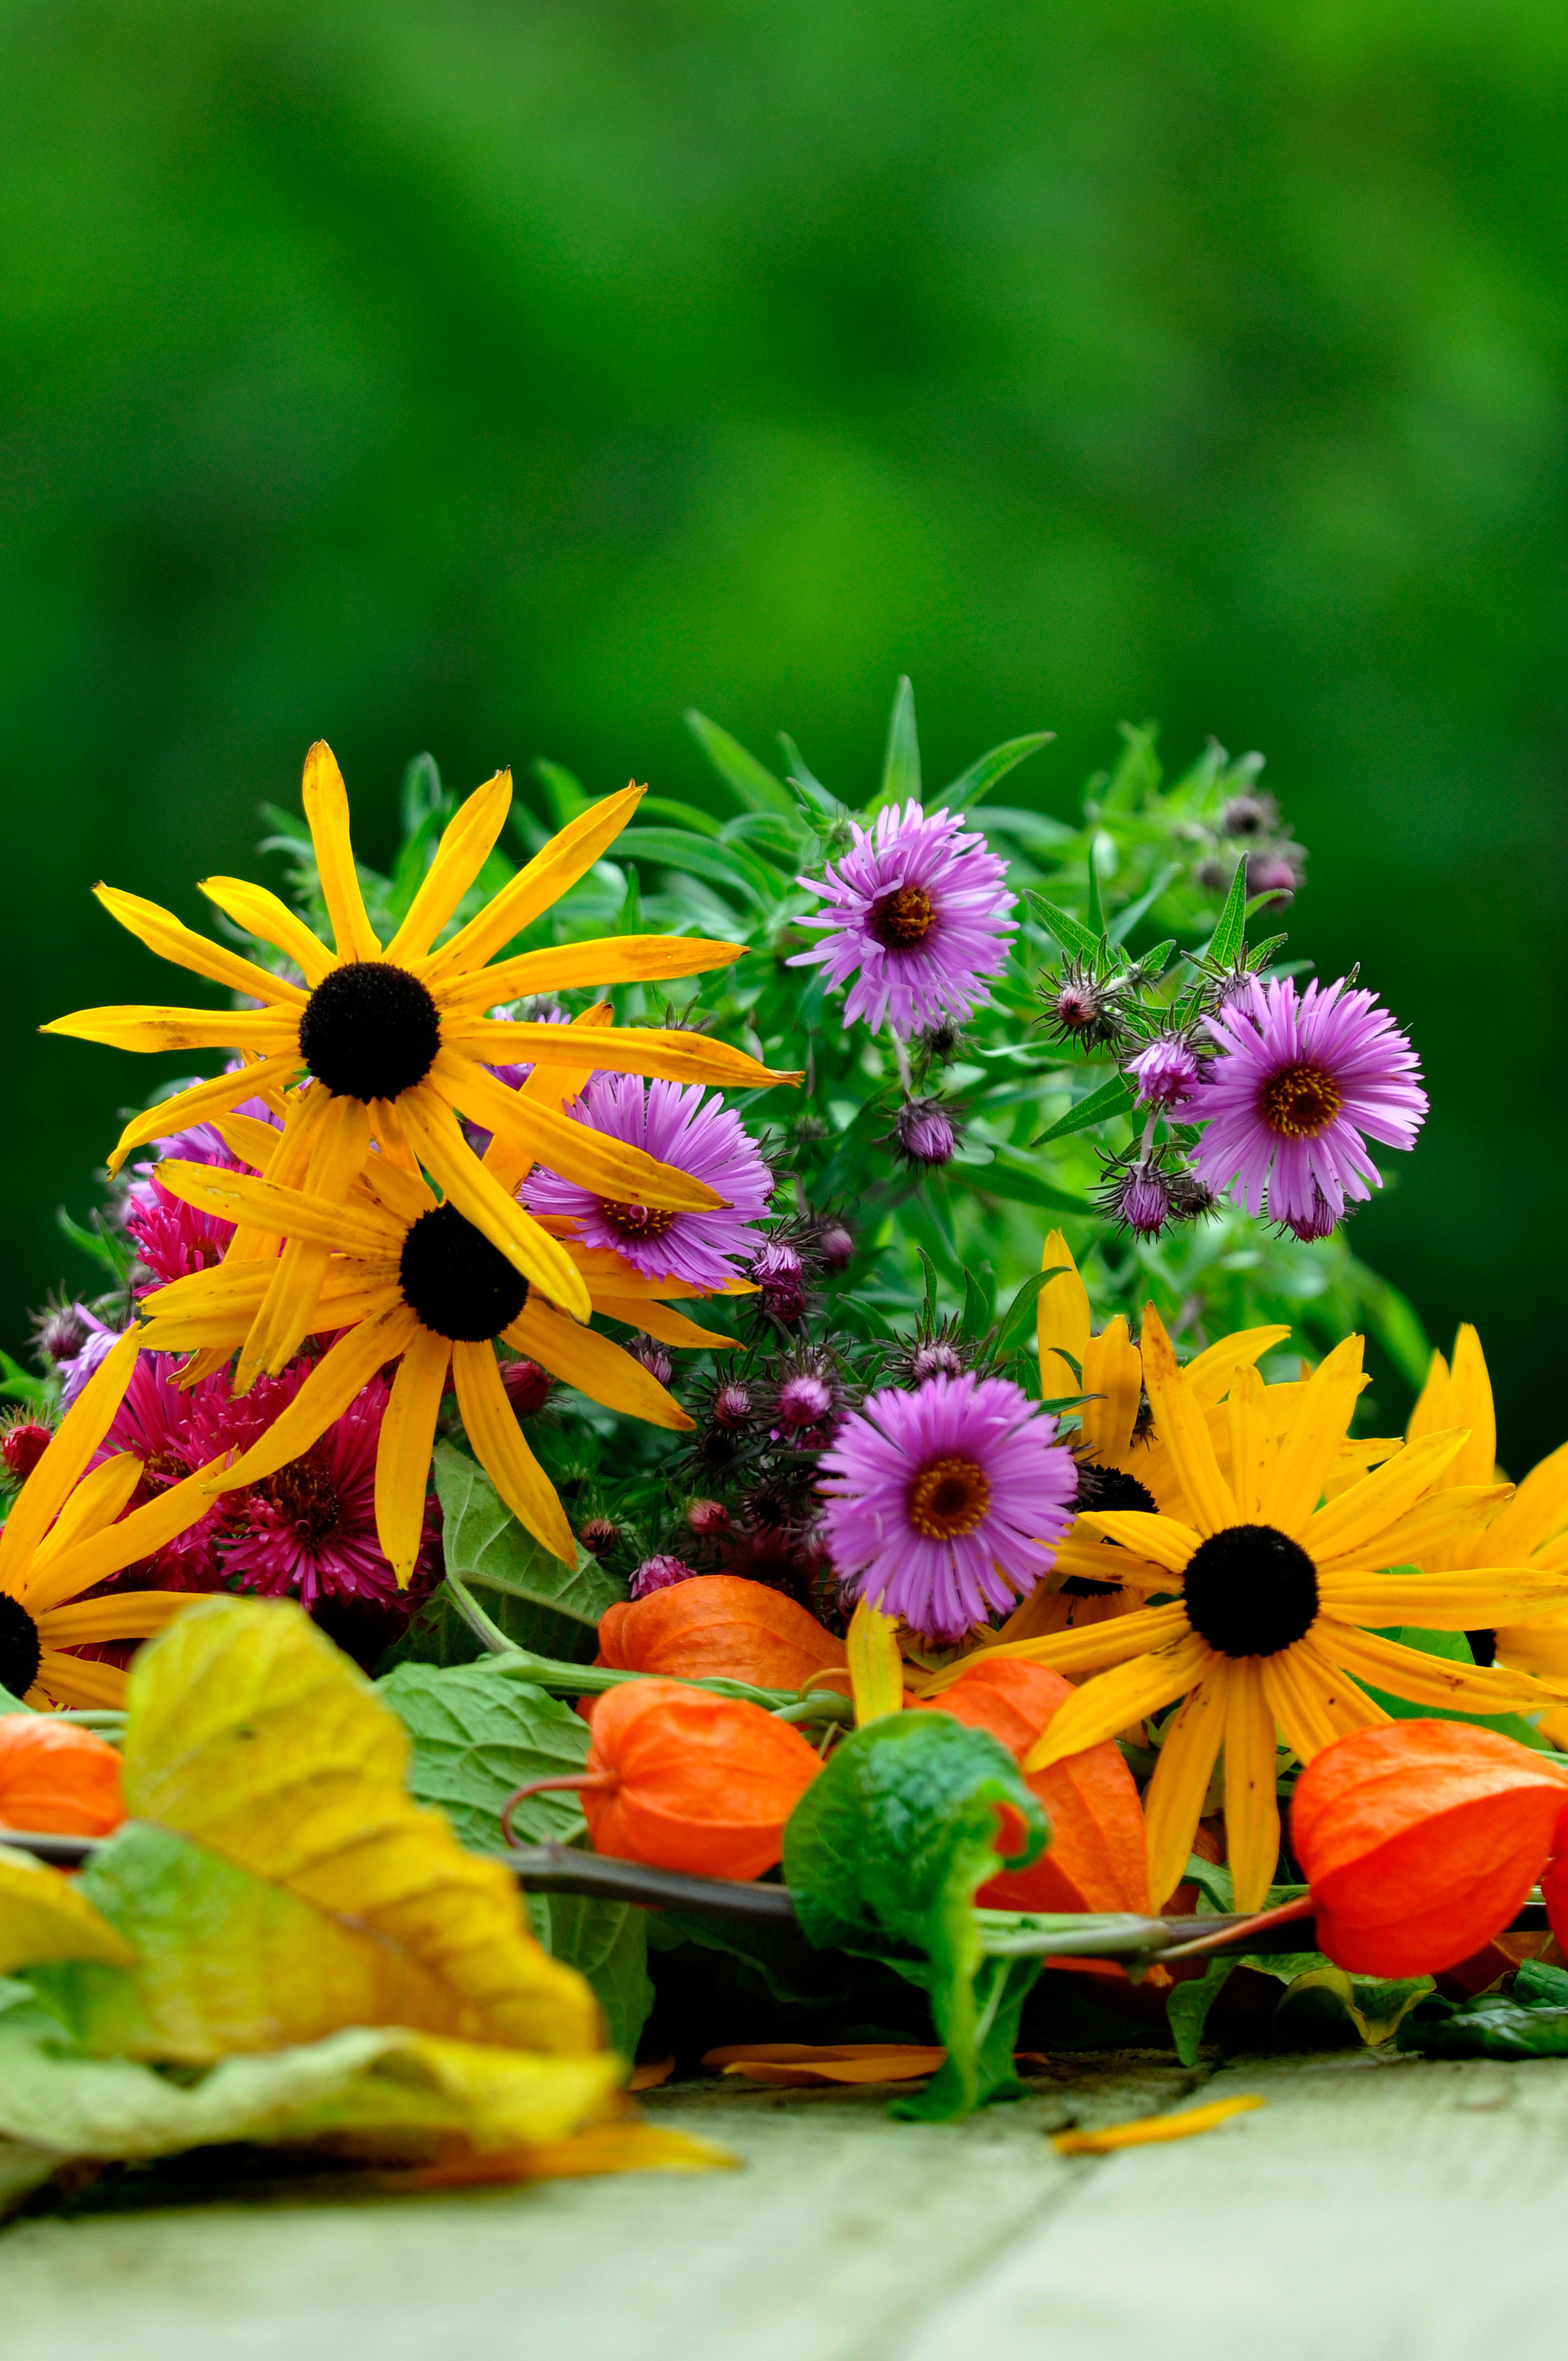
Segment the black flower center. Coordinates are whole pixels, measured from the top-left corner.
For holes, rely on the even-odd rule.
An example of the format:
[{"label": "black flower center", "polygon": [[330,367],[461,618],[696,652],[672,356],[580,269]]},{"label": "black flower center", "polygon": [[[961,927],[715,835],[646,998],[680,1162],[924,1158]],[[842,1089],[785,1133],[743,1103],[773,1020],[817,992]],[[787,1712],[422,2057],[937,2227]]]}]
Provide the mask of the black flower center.
[{"label": "black flower center", "polygon": [[1103,1466],[1090,1460],[1078,1463],[1078,1486],[1074,1503],[1075,1510],[1157,1512],[1157,1503],[1148,1489],[1135,1477],[1119,1468]]},{"label": "black flower center", "polygon": [[865,922],[873,938],[885,948],[896,950],[913,949],[925,939],[935,920],[935,910],[929,895],[919,886],[908,885],[883,895],[872,905]]},{"label": "black flower center", "polygon": [[1191,1626],[1215,1651],[1233,1658],[1274,1655],[1290,1647],[1305,1636],[1318,1611],[1318,1580],[1313,1562],[1298,1543],[1271,1526],[1248,1524],[1225,1529],[1203,1541],[1185,1569],[1185,1604]]},{"label": "black flower center", "polygon": [[1259,1104],[1264,1122],[1276,1133],[1290,1138],[1310,1138],[1320,1135],[1342,1110],[1343,1096],[1332,1076],[1323,1069],[1305,1062],[1285,1067],[1271,1076],[1262,1090]]},{"label": "black flower center", "polygon": [[1100,1581],[1085,1576],[1075,1576],[1066,1578],[1060,1587],[1063,1595],[1079,1598],[1110,1596],[1119,1591],[1124,1586],[1113,1582]]},{"label": "black flower center", "polygon": [[334,1094],[360,1100],[394,1099],[424,1078],[441,1046],[437,1007],[426,988],[410,971],[388,961],[369,961],[338,966],[312,992],[300,1023],[301,1053],[311,1073]]},{"label": "black flower center", "polygon": [[610,1225],[621,1235],[633,1240],[648,1240],[660,1238],[667,1233],[678,1216],[674,1211],[648,1207],[628,1202],[600,1199],[600,1211]]},{"label": "black flower center", "polygon": [[38,1626],[27,1609],[13,1597],[0,1592],[0,1686],[20,1700],[36,1682],[41,1662],[41,1645]]},{"label": "black flower center", "polygon": [[959,1455],[945,1455],[929,1463],[914,1479],[908,1495],[908,1516],[916,1531],[929,1538],[949,1540],[965,1536],[979,1527],[991,1505],[991,1487],[982,1470],[975,1461]]},{"label": "black flower center", "polygon": [[403,1299],[427,1329],[452,1341],[488,1341],[500,1334],[520,1315],[528,1300],[529,1284],[497,1247],[450,1204],[444,1204],[421,1216],[409,1229],[400,1256],[400,1279]]}]

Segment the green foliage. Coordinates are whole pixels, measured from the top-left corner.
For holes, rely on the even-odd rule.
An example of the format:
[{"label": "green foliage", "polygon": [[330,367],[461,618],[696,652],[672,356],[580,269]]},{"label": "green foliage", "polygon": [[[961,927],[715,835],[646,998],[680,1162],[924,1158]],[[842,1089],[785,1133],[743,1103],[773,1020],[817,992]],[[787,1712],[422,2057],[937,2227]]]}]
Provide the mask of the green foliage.
[{"label": "green foliage", "polygon": [[[1038,1971],[1038,1960],[986,1957],[972,1906],[975,1892],[1000,1865],[1025,1866],[1048,1841],[1048,1825],[1012,1759],[995,1740],[945,1715],[912,1713],[875,1722],[844,1740],[796,1806],[785,1830],[784,1870],[808,1941],[882,1960],[927,1991],[948,2059],[924,2094],[899,2103],[899,2114],[943,2121],[989,2101],[1020,2093],[1011,2063],[1022,2004]],[[1020,1850],[1001,1855],[999,1806],[1008,1806],[1022,1821]]]},{"label": "green foliage", "polygon": [[1398,2029],[1398,2048],[1432,2057],[1515,2059],[1568,2057],[1568,1971],[1540,1962],[1524,1962],[1517,1971],[1511,1993],[1486,1993],[1457,2003],[1433,1993],[1405,2016]]}]

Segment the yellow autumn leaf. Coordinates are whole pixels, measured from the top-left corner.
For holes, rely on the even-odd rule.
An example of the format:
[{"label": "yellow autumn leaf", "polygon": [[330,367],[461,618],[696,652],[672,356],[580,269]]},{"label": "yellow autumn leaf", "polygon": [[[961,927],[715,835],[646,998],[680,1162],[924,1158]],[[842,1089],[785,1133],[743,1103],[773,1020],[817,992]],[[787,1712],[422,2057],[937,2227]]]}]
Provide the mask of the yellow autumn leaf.
[{"label": "yellow autumn leaf", "polygon": [[8,1974],[20,1968],[49,1962],[84,1960],[124,1966],[134,1964],[136,1955],[126,1941],[68,1878],[9,1846],[0,1846],[0,1974]]},{"label": "yellow autumn leaf", "polygon": [[528,1930],[515,1882],[504,1866],[466,1853],[441,1816],[415,1806],[403,1784],[409,1745],[400,1724],[350,1661],[291,1603],[222,1598],[196,1606],[139,1654],[131,1675],[122,1784],[128,1814],[184,1836],[393,1953],[405,1989],[399,2021],[516,2048],[561,2053],[595,2051],[602,2042],[598,2006],[585,1979],[544,1951]]}]

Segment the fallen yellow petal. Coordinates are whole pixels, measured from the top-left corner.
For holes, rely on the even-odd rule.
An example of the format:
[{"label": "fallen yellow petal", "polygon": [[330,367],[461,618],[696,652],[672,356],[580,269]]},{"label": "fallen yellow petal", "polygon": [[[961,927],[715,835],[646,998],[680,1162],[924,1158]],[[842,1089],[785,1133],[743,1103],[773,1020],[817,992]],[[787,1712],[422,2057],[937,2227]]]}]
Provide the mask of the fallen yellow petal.
[{"label": "fallen yellow petal", "polygon": [[1090,2131],[1065,2131],[1051,2135],[1051,2145],[1060,2154],[1098,2154],[1137,2146],[1178,2139],[1212,2129],[1234,2114],[1265,2105],[1265,2099],[1256,2094],[1236,2096],[1181,2113],[1152,2116]]},{"label": "fallen yellow petal", "polygon": [[704,2054],[703,2065],[751,2081],[787,2088],[898,2081],[927,2077],[936,2072],[946,2058],[946,2049],[936,2046],[874,2044],[814,2045],[766,2042],[718,2048]]}]

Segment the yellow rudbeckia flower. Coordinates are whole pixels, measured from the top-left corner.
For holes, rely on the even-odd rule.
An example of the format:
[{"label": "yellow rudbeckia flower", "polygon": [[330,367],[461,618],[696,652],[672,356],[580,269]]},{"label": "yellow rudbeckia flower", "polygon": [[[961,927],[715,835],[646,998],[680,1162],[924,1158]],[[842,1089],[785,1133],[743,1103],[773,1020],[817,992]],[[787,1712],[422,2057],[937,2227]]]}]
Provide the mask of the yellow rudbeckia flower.
[{"label": "yellow rudbeckia flower", "polygon": [[1032,1771],[1080,1752],[1181,1699],[1146,1795],[1153,1892],[1162,1900],[1179,1883],[1222,1742],[1229,1853],[1239,1909],[1259,1907],[1277,1865],[1276,1725],[1304,1763],[1343,1732],[1387,1719],[1363,1682],[1420,1704],[1485,1714],[1537,1709],[1552,1693],[1521,1674],[1464,1666],[1420,1653],[1380,1634],[1402,1623],[1450,1631],[1568,1614],[1568,1578],[1514,1565],[1446,1573],[1387,1570],[1422,1566],[1432,1551],[1486,1522],[1496,1509],[1493,1487],[1437,1488],[1467,1438],[1463,1428],[1396,1449],[1379,1468],[1324,1497],[1363,1383],[1361,1338],[1339,1344],[1302,1387],[1285,1433],[1271,1434],[1264,1384],[1255,1368],[1240,1369],[1228,1399],[1230,1472],[1223,1471],[1202,1406],[1152,1306],[1145,1316],[1142,1361],[1155,1423],[1180,1473],[1190,1520],[1141,1511],[1087,1512],[1081,1521],[1128,1550],[1134,1587],[1179,1596],[1090,1630],[1015,1643],[1002,1651],[1072,1675],[1093,1674],[1056,1716],[1025,1766]]},{"label": "yellow rudbeckia flower", "polygon": [[[1548,1573],[1568,1574],[1568,1444],[1563,1444],[1535,1466],[1515,1490],[1497,1480],[1492,1493],[1500,1511],[1484,1532],[1458,1536],[1432,1559],[1432,1565],[1457,1569],[1474,1565],[1482,1554],[1494,1563],[1504,1557]],[[1488,1484],[1500,1473],[1495,1469],[1496,1418],[1489,1375],[1477,1332],[1467,1323],[1457,1331],[1452,1366],[1435,1351],[1425,1386],[1411,1415],[1408,1433],[1412,1443],[1440,1427],[1464,1424],[1471,1437],[1443,1479],[1446,1484]],[[1488,1619],[1477,1619],[1473,1632],[1491,1629],[1497,1664],[1568,1684],[1568,1623],[1525,1621],[1491,1626]],[[1556,1706],[1541,1717],[1541,1730],[1558,1748],[1568,1747],[1568,1708]]]},{"label": "yellow rudbeckia flower", "polygon": [[199,1599],[199,1595],[161,1590],[120,1592],[87,1599],[82,1595],[163,1546],[196,1522],[213,1504],[203,1468],[123,1518],[145,1464],[132,1453],[116,1454],[84,1474],[115,1417],[134,1371],[139,1343],[133,1332],[117,1341],[83,1388],[25,1483],[0,1534],[0,1685],[31,1707],[119,1708],[125,1700],[126,1675],[115,1666],[77,1655],[80,1647],[152,1636]]},{"label": "yellow rudbeckia flower", "polygon": [[[416,1161],[520,1275],[580,1321],[589,1316],[587,1287],[556,1239],[484,1170],[463,1135],[459,1115],[503,1139],[528,1165],[537,1159],[609,1196],[662,1210],[702,1210],[723,1202],[707,1185],[510,1090],[488,1071],[496,1063],[580,1064],[564,1027],[489,1019],[485,1012],[525,993],[693,974],[734,961],[741,947],[696,938],[620,937],[537,950],[486,964],[588,871],[630,818],[644,790],[633,785],[579,814],[444,944],[433,946],[488,856],[510,807],[510,774],[501,772],[469,796],[450,823],[408,914],[385,947],[371,931],[354,865],[345,787],[330,749],[319,742],[305,760],[303,799],[336,947],[330,950],[273,894],[239,879],[210,878],[200,888],[236,925],[281,951],[304,980],[294,983],[188,928],[159,906],[104,885],[94,890],[109,912],[159,955],[262,1004],[256,1009],[221,1011],[146,1006],[93,1008],[55,1020],[42,1030],[142,1051],[236,1049],[253,1062],[163,1102],[126,1126],[109,1160],[113,1171],[134,1147],[232,1110],[244,1097],[281,1088],[304,1071],[312,1086],[288,1093],[282,1139],[269,1169],[273,1182],[341,1202],[375,1142],[384,1154],[411,1168]],[[595,1034],[596,1066],[654,1078],[747,1086],[800,1080],[692,1031],[604,1027]],[[239,1385],[289,1356],[303,1335],[326,1256],[318,1244],[298,1239],[282,1257]]]}]

